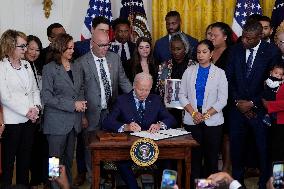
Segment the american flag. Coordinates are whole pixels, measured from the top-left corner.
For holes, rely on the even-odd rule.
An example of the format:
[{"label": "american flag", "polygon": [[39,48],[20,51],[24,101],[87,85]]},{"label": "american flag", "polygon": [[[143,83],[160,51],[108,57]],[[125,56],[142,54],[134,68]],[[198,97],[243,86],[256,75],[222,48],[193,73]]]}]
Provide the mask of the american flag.
[{"label": "american flag", "polygon": [[233,21],[232,28],[236,36],[238,37],[242,35],[242,29],[244,25],[246,22],[246,18],[251,15],[254,14],[262,14],[262,10],[260,5],[259,0],[237,0],[235,10]]},{"label": "american flag", "polygon": [[81,40],[87,39],[91,38],[91,33],[92,21],[94,17],[99,16],[103,16],[109,20],[111,24],[111,22],[113,19],[111,9],[111,4],[110,0],[90,0],[89,2],[89,6],[87,10],[87,14],[86,14],[82,31],[81,36]]},{"label": "american flag", "polygon": [[[143,1],[141,0],[121,0],[122,7],[120,11],[120,17],[127,19],[128,19],[128,18],[130,14],[134,14],[134,15],[138,13],[142,14],[140,15],[144,15],[146,16],[145,10],[144,8]],[[132,21],[131,19],[130,21]]]},{"label": "american flag", "polygon": [[120,13],[120,17],[126,19],[128,19],[130,22],[132,27],[132,31],[137,33],[139,37],[143,36],[147,37],[151,39],[151,34],[148,23],[147,18],[144,7],[143,0],[121,0],[122,8],[121,6]]},{"label": "american flag", "polygon": [[271,19],[272,21],[272,25],[275,30],[278,26],[279,26],[282,21],[284,21],[284,0],[276,0],[275,3],[273,10]]}]

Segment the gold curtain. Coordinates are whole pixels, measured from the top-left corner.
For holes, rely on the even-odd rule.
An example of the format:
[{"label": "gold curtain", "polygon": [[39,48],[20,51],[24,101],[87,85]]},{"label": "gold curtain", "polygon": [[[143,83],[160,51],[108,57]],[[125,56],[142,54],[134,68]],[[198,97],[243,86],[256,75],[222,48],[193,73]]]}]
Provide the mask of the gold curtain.
[{"label": "gold curtain", "polygon": [[[181,15],[182,22],[181,27],[184,32],[198,39],[204,39],[206,27],[210,24],[219,21],[225,22],[231,26],[235,7],[236,0],[152,0],[152,21],[153,25],[152,28],[152,33],[154,41],[167,34],[165,23],[165,16],[169,10],[174,10],[178,11]],[[270,17],[271,15],[275,0],[259,0],[262,8],[263,14]]]}]

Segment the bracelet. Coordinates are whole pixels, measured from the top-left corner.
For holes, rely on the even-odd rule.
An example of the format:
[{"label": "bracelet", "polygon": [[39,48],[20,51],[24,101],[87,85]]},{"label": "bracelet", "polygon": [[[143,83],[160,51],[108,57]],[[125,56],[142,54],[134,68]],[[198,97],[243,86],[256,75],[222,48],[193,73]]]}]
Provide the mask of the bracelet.
[{"label": "bracelet", "polygon": [[197,112],[193,111],[191,115],[192,119],[194,117]]},{"label": "bracelet", "polygon": [[211,116],[207,111],[204,115],[204,119],[206,120],[210,118]]}]

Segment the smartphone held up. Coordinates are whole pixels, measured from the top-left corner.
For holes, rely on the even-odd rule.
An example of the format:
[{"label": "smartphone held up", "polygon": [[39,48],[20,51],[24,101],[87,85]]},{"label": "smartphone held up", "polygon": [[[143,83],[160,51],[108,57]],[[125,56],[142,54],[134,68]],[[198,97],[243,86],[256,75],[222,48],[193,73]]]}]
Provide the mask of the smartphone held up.
[{"label": "smartphone held up", "polygon": [[60,162],[59,158],[55,157],[50,157],[49,160],[48,170],[48,174],[49,178],[51,178],[52,179],[60,176],[59,164]]},{"label": "smartphone held up", "polygon": [[177,172],[173,170],[165,169],[163,172],[162,180],[161,185],[161,189],[173,189],[176,183],[177,177]]}]

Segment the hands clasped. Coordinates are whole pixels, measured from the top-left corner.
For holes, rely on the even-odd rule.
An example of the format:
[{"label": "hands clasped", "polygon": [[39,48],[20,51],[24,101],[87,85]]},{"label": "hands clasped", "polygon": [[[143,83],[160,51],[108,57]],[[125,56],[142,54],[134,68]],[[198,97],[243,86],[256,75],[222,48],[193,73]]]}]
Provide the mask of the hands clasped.
[{"label": "hands clasped", "polygon": [[27,118],[33,122],[31,123],[35,123],[36,121],[39,117],[39,112],[38,108],[34,107],[32,107],[32,109],[31,107],[26,115]]},{"label": "hands clasped", "polygon": [[254,107],[254,105],[252,101],[242,100],[238,100],[236,105],[239,111],[245,115],[248,119],[256,118],[257,114],[254,112],[252,108]]},{"label": "hands clasped", "polygon": [[87,108],[87,101],[76,101],[75,104],[75,110],[78,112],[85,112],[85,111]]},{"label": "hands clasped", "polygon": [[207,112],[203,114],[202,114],[199,112],[193,112],[192,115],[193,121],[195,124],[199,124],[207,119],[211,118],[210,117],[210,114]]}]

